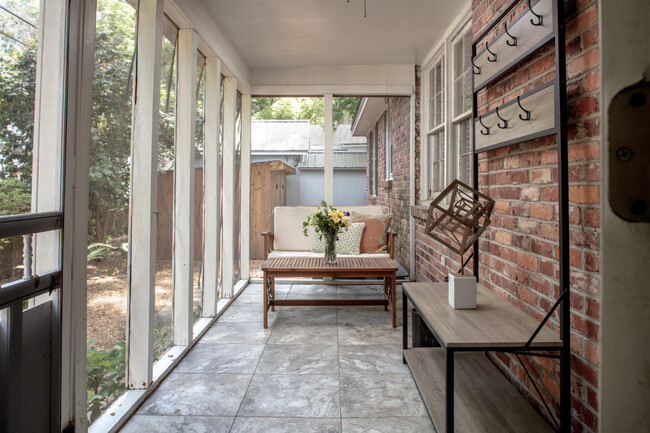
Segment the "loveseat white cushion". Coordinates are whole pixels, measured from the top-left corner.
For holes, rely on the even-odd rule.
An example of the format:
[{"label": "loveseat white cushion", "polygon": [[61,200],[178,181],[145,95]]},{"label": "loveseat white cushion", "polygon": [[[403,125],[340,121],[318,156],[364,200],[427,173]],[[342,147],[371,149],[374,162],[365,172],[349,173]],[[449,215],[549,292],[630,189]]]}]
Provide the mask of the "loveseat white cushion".
[{"label": "loveseat white cushion", "polygon": [[[317,206],[281,206],[275,208],[274,212],[273,241],[273,251],[269,254],[268,258],[277,257],[271,254],[278,252],[305,252],[299,256],[306,257],[306,253],[315,254],[314,257],[322,257],[322,254],[310,252],[312,247],[313,240],[315,233],[311,226],[308,230],[308,236],[304,236],[302,223],[310,216],[313,211],[317,209]],[[352,212],[368,215],[382,214],[384,210],[379,206],[335,206],[343,211]],[[389,254],[382,254],[375,257],[385,257]],[[363,256],[370,257],[375,255],[364,254]]]}]

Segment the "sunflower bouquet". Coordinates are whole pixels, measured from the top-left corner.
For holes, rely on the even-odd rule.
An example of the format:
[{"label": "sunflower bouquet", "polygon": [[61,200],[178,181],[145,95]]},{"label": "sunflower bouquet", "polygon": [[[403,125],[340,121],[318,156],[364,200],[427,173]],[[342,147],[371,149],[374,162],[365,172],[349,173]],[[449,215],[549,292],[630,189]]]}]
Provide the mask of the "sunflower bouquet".
[{"label": "sunflower bouquet", "polygon": [[326,201],[322,201],[321,204],[322,208],[320,207],[311,214],[303,224],[303,232],[306,237],[308,234],[308,226],[313,226],[320,239],[324,235],[335,236],[343,227],[347,230],[350,224],[350,212],[344,212],[339,209],[327,205]]}]

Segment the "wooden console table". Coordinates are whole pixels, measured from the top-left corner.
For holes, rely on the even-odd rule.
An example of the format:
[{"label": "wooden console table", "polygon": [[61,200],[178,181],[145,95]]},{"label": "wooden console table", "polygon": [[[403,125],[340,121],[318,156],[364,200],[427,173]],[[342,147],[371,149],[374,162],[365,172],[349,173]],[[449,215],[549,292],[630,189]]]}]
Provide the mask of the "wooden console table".
[{"label": "wooden console table", "polygon": [[[431,418],[438,432],[467,432],[495,431],[502,432],[549,432],[554,430],[517,391],[481,351],[500,351],[518,353],[536,351],[557,351],[564,346],[557,333],[543,326],[533,341],[528,343],[540,323],[480,284],[477,288],[477,308],[464,310],[452,308],[448,303],[448,283],[403,283],[403,337],[404,359],[410,369]],[[407,298],[412,303],[441,346],[434,348],[418,348],[408,349],[408,319]]]},{"label": "wooden console table", "polygon": [[[396,261],[388,257],[370,258],[359,258],[355,257],[339,258],[336,264],[325,264],[324,258],[273,258],[264,261],[262,265],[264,288],[264,328],[268,327],[267,316],[270,307],[274,312],[275,306],[340,306],[363,305],[382,305],[386,308],[391,304],[392,312],[392,325],[396,328],[396,309],[395,305],[396,291],[396,274],[398,267]],[[376,277],[383,278],[384,299],[275,299],[275,279],[283,277]]]}]

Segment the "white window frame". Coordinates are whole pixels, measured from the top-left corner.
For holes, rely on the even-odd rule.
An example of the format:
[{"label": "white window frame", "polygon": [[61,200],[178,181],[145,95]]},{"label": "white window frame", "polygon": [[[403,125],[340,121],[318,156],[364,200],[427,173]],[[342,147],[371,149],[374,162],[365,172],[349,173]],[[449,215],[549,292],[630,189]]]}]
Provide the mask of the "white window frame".
[{"label": "white window frame", "polygon": [[386,173],[385,180],[390,181],[393,179],[392,164],[392,146],[393,142],[392,135],[392,119],[390,115],[390,103],[388,103],[386,109],[385,132],[385,171]]},{"label": "white window frame", "polygon": [[[471,185],[473,181],[473,159],[472,154],[473,126],[471,121],[472,113],[471,107],[467,110],[457,114],[454,111],[454,104],[458,96],[454,90],[455,64],[454,45],[471,31],[471,14],[463,14],[451,27],[442,40],[432,51],[422,70],[422,90],[420,98],[422,110],[421,147],[421,189],[419,195],[420,202],[427,203],[436,197],[460,172],[460,163],[457,131],[469,118],[469,146],[462,155],[469,158],[469,179],[463,179]],[[433,123],[430,103],[435,84],[432,72],[440,63],[442,67],[443,82],[442,107],[442,123]],[[430,138],[441,133],[444,140],[444,155],[438,159],[443,161],[442,171],[444,179],[437,185],[433,166],[435,149],[433,144],[430,144]]]}]

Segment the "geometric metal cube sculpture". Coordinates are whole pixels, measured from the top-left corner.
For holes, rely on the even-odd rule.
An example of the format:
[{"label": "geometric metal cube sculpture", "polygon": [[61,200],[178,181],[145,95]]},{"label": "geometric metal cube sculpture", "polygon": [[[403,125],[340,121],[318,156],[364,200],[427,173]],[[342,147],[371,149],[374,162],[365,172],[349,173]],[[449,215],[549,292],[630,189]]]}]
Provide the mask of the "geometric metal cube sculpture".
[{"label": "geometric metal cube sculpture", "polygon": [[461,268],[459,273],[464,274],[464,254],[485,230],[490,223],[490,218],[494,205],[494,200],[459,181],[455,179],[429,206],[425,233],[450,249],[460,255]]}]

